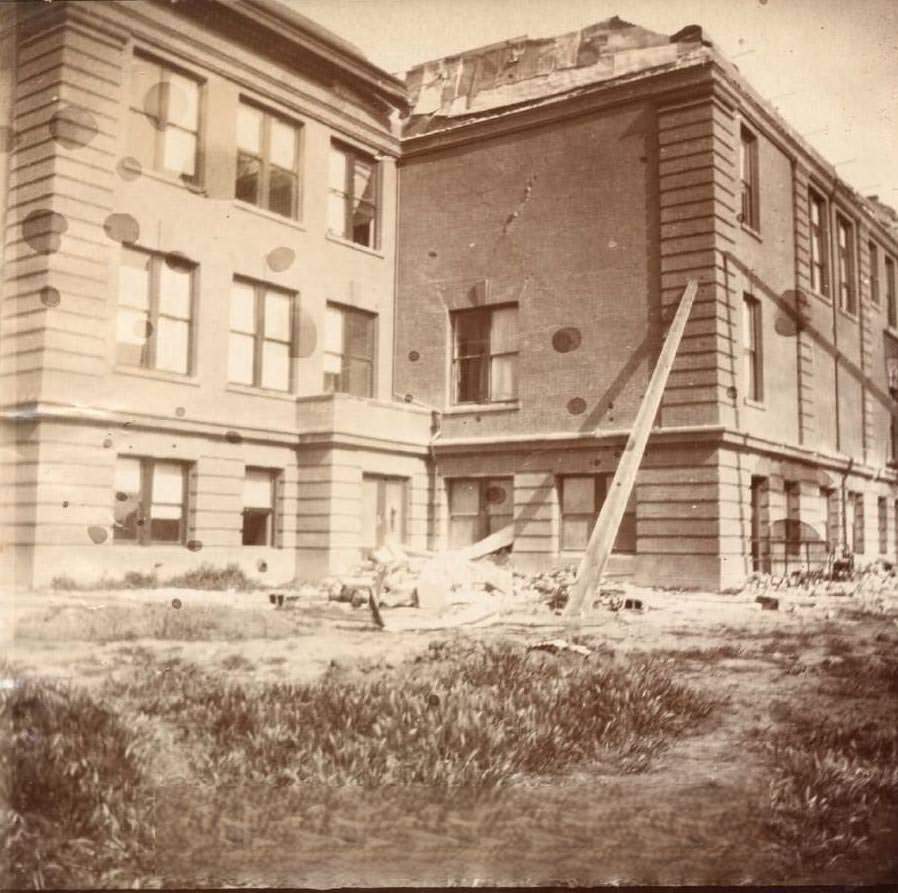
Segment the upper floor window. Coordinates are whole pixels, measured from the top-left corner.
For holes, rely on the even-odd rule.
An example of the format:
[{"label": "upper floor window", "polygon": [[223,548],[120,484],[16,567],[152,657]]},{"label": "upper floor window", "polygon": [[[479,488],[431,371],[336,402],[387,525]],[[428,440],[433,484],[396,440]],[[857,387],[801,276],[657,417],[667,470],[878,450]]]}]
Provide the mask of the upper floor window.
[{"label": "upper floor window", "polygon": [[809,206],[811,267],[810,272],[812,290],[824,296],[829,296],[828,261],[828,233],[826,204],[825,199],[813,190],[809,190],[808,199]]},{"label": "upper floor window", "polygon": [[238,107],[237,146],[238,150],[235,195],[237,199],[253,204],[289,218],[299,218],[300,177],[299,166],[300,127],[246,102],[241,101]]},{"label": "upper floor window", "polygon": [[743,347],[746,395],[748,399],[759,402],[763,399],[763,386],[761,340],[761,309],[760,302],[752,296],[746,294],[743,298]]},{"label": "upper floor window", "polygon": [[230,382],[272,390],[290,392],[292,388],[291,348],[293,343],[293,294],[266,285],[235,279],[231,291],[228,373]]},{"label": "upper floor window", "polygon": [[375,315],[361,310],[329,303],[326,312],[324,367],[324,389],[328,392],[341,392],[363,397],[373,396],[374,389]]},{"label": "upper floor window", "polygon": [[518,321],[518,306],[512,305],[459,311],[452,314],[454,403],[485,403],[514,401],[517,397]]},{"label": "upper floor window", "polygon": [[128,128],[129,153],[146,169],[171,173],[189,182],[198,182],[199,176],[200,81],[164,63],[135,54],[131,73],[130,116]]},{"label": "upper floor window", "polygon": [[849,221],[841,215],[837,213],[836,221],[838,276],[838,290],[840,307],[849,313],[853,314],[857,313],[857,306],[855,282],[855,272],[853,228]]},{"label": "upper floor window", "polygon": [[741,192],[741,220],[743,224],[756,231],[760,231],[758,165],[758,138],[746,128],[742,126],[740,137],[740,170]]},{"label": "upper floor window", "polygon": [[118,303],[116,325],[116,360],[120,364],[189,375],[192,365],[191,351],[193,307],[193,264],[172,255],[160,255],[126,248],[122,250],[118,281]]},{"label": "upper floor window", "polygon": [[119,456],[116,461],[114,476],[115,484],[113,538],[114,542],[133,542],[142,544],[161,543],[178,544],[185,540],[187,508],[187,467],[184,463],[126,456]]},{"label": "upper floor window", "polygon": [[376,247],[377,234],[376,227],[378,194],[377,181],[377,166],[374,158],[345,146],[332,143],[330,157],[329,184],[328,228],[331,233],[339,237],[370,248]]},{"label": "upper floor window", "polygon": [[896,296],[896,265],[894,260],[890,257],[885,257],[885,276],[887,313],[888,325],[894,329],[898,324],[898,307],[896,303],[898,296]]},{"label": "upper floor window", "polygon": [[871,241],[868,246],[870,273],[870,292],[871,300],[874,305],[878,306],[880,302],[879,255],[878,245]]}]

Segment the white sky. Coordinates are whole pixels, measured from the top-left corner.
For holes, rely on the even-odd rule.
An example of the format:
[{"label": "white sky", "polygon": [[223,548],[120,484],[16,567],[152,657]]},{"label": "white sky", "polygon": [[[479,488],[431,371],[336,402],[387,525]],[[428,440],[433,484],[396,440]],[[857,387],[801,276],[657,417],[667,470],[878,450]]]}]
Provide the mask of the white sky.
[{"label": "white sky", "polygon": [[699,24],[721,50],[800,133],[831,162],[837,164],[840,176],[865,195],[875,194],[894,207],[898,206],[898,0],[554,0],[281,0],[358,46],[376,65],[397,74],[421,62],[517,36],[549,36],[574,30],[616,15],[654,31],[671,34],[688,24]]}]

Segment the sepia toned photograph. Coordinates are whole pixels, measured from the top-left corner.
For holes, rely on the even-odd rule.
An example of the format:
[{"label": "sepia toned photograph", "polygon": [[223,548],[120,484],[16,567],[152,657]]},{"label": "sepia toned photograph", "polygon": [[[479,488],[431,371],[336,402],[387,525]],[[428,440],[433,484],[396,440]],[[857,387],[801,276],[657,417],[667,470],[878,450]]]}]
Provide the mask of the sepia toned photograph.
[{"label": "sepia toned photograph", "polygon": [[0,885],[3,889],[537,887],[898,885],[898,3],[889,0],[20,0],[0,2],[0,504]]}]

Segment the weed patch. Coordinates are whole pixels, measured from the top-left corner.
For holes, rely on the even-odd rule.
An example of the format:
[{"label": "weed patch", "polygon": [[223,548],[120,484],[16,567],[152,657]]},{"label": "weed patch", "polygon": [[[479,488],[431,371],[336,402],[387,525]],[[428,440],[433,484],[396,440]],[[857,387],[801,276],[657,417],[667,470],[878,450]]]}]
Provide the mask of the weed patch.
[{"label": "weed patch", "polygon": [[52,578],[51,588],[59,591],[132,590],[166,588],[181,588],[201,590],[238,591],[252,591],[261,587],[244,573],[238,564],[232,562],[223,568],[218,568],[208,563],[203,563],[198,567],[163,580],[155,572],[145,573],[137,571],[126,572],[122,578],[103,577],[90,584],[82,584],[67,575],[59,575]]}]

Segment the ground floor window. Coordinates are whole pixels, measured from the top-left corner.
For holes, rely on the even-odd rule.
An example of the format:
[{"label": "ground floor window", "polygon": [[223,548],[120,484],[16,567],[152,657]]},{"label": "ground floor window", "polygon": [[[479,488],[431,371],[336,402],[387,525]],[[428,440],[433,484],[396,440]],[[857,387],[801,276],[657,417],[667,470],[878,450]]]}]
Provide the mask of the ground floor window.
[{"label": "ground floor window", "polygon": [[878,519],[879,549],[880,554],[886,554],[888,550],[888,506],[886,497],[878,497]]},{"label": "ground floor window", "polygon": [[[561,532],[561,550],[584,551],[605,499],[612,475],[571,475],[560,478]],[[636,515],[636,498],[635,487],[630,496],[614,545],[614,552],[635,553],[637,540]]]},{"label": "ground floor window", "polygon": [[407,518],[408,480],[403,478],[364,474],[362,484],[362,496],[361,543],[363,548],[375,549],[385,545],[401,545],[407,541]]},{"label": "ground floor window", "polygon": [[861,554],[865,553],[864,530],[864,498],[862,493],[849,491],[847,495],[846,510],[846,526],[849,539],[848,544],[850,551],[855,554]]},{"label": "ground floor window", "polygon": [[514,512],[514,490],[512,477],[496,477],[492,478],[467,478],[448,480],[450,526],[450,548],[458,548],[474,543],[512,523]]},{"label": "ground floor window", "polygon": [[246,546],[275,546],[277,529],[276,494],[278,472],[270,469],[246,467],[243,491],[243,510],[242,543]]},{"label": "ground floor window", "polygon": [[126,456],[117,458],[115,470],[115,486],[113,539],[117,542],[132,542],[141,544],[184,543],[186,533],[187,467],[184,463]]}]

